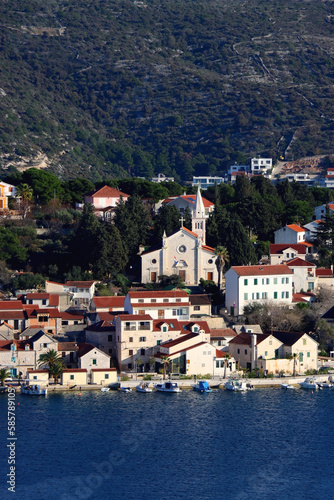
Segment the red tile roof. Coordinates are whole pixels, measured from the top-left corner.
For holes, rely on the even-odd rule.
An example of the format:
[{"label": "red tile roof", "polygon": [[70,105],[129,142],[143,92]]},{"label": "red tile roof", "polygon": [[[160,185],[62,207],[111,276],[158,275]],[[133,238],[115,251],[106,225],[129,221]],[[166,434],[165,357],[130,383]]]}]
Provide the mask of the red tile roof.
[{"label": "red tile roof", "polygon": [[100,197],[105,198],[120,198],[121,196],[124,198],[128,198],[130,195],[127,194],[122,192],[115,188],[106,185],[101,188],[100,189],[87,194],[86,196],[88,196],[96,198]]},{"label": "red tile roof", "polygon": [[216,350],[216,357],[219,358],[226,358],[226,357],[228,353],[226,353],[217,349]]},{"label": "red tile roof", "polygon": [[35,299],[39,300],[44,299],[48,299],[50,294],[48,293],[40,293],[36,292],[34,293],[27,293],[26,298],[29,299]]},{"label": "red tile roof", "polygon": [[21,301],[17,300],[1,300],[0,303],[0,310],[18,310],[23,309],[23,305]]},{"label": "red tile roof", "polygon": [[310,268],[312,267],[316,267],[316,265],[314,263],[306,261],[300,258],[296,257],[296,258],[289,260],[286,264],[287,266],[292,267],[306,267]]},{"label": "red tile roof", "polygon": [[306,250],[305,245],[301,244],[270,244],[270,254],[280,254],[285,250],[289,248],[291,248],[299,253],[304,254],[306,253]]},{"label": "red tile roof", "polygon": [[[190,350],[206,344],[208,344],[208,342],[203,341],[199,343],[185,348],[181,349],[178,351],[172,353],[168,356],[174,356],[182,352],[188,351]],[[154,357],[159,358],[160,358],[167,355],[164,353],[159,352],[155,354]]]},{"label": "red tile roof", "polygon": [[3,320],[25,319],[25,315],[23,310],[19,311],[0,311],[0,319]]},{"label": "red tile roof", "polygon": [[191,321],[187,320],[189,321],[179,321],[183,331],[185,330],[192,331],[191,329],[196,325],[198,325],[200,330],[202,330],[206,333],[210,333],[210,329],[207,322],[205,321],[200,321],[202,320],[197,321],[193,320]]},{"label": "red tile roof", "polygon": [[186,297],[188,298],[189,297],[187,292],[183,290],[173,290],[171,291],[144,291],[132,292],[128,292],[130,299],[143,298],[155,298],[157,299],[161,297],[162,298]]},{"label": "red tile roof", "polygon": [[235,337],[237,334],[233,329],[229,328],[225,329],[211,329],[211,331],[210,338],[212,339],[218,337]]},{"label": "red tile roof", "polygon": [[181,326],[178,320],[174,319],[160,319],[156,320],[153,320],[153,331],[161,331],[162,326],[166,323],[169,327],[168,331],[181,331]]},{"label": "red tile roof", "polygon": [[139,314],[122,314],[117,316],[121,321],[144,321],[152,320],[152,318],[150,315],[146,314],[141,315]]},{"label": "red tile roof", "polygon": [[67,281],[65,286],[68,287],[68,286],[72,287],[83,288],[89,288],[96,282],[94,281]]},{"label": "red tile roof", "polygon": [[58,342],[58,347],[57,345],[58,351],[77,351],[78,349],[78,345],[74,342]]},{"label": "red tile roof", "polygon": [[[162,201],[163,204],[169,203],[179,198],[181,198],[189,202],[193,205],[194,205],[196,198],[197,194],[192,194],[188,195],[181,195],[178,197],[170,197]],[[206,199],[207,198],[202,197],[204,207],[206,208],[210,208],[214,207],[214,203],[213,203]]]},{"label": "red tile roof", "polygon": [[[110,312],[99,312],[97,313],[101,321],[108,322],[113,322],[117,314]],[[125,312],[124,311],[120,311],[124,316]]]},{"label": "red tile roof", "polygon": [[[229,344],[233,344],[250,345],[251,343],[251,339],[253,334],[246,332],[245,333],[241,333],[234,338],[229,342]],[[257,345],[267,338],[270,334],[255,334],[256,336],[256,345]]]},{"label": "red tile roof", "polygon": [[305,228],[302,227],[296,224],[290,224],[285,227],[287,227],[297,232],[304,232],[306,231]]},{"label": "red tile roof", "polygon": [[96,308],[104,308],[108,307],[111,311],[113,307],[124,307],[124,301],[125,297],[123,296],[108,296],[106,297],[94,297],[93,300],[94,303]]},{"label": "red tile roof", "polygon": [[[103,352],[95,346],[89,343],[83,342],[78,345],[78,357],[82,357],[83,356],[89,352],[95,349],[100,350],[98,351]],[[108,354],[104,353],[102,353],[106,355],[104,356],[110,357]]]},{"label": "red tile roof", "polygon": [[81,372],[87,372],[87,369],[71,368],[73,369],[65,369],[64,368],[63,373],[69,373],[76,372],[74,373]]},{"label": "red tile roof", "polygon": [[333,277],[333,273],[331,269],[319,268],[317,269],[316,270],[316,276],[319,277]]},{"label": "red tile roof", "polygon": [[246,266],[232,266],[231,270],[232,269],[240,276],[257,276],[278,275],[293,274],[292,270],[288,266],[283,264],[277,265],[266,265],[260,266],[256,265]]},{"label": "red tile roof", "polygon": [[118,370],[115,368],[103,368],[105,369],[101,368],[97,368],[95,369],[91,369],[92,372],[114,372]]},{"label": "red tile roof", "polygon": [[198,337],[198,333],[193,332],[188,334],[173,340],[161,344],[161,347],[168,348],[168,349],[183,342],[185,342],[195,337]]},{"label": "red tile roof", "polygon": [[74,311],[72,312],[60,312],[60,316],[62,320],[79,320],[83,321],[84,317],[83,313],[78,311],[79,312],[74,312]]}]

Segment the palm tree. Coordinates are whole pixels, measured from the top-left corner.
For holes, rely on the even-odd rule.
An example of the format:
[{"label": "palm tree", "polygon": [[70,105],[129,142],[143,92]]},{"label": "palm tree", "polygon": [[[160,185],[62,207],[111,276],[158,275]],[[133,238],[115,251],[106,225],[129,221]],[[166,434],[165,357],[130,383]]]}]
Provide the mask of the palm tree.
[{"label": "palm tree", "polygon": [[25,218],[29,210],[29,207],[31,202],[33,198],[33,190],[28,184],[24,183],[17,185],[17,196],[21,198],[23,213],[23,218]]},{"label": "palm tree", "polygon": [[[58,377],[62,372],[64,368],[64,362],[60,355],[57,351],[53,349],[49,349],[49,350],[41,354],[38,362],[39,366],[47,365],[46,366],[49,372],[49,376],[54,377],[56,383],[58,378]],[[61,367],[61,372],[60,370]]]},{"label": "palm tree", "polygon": [[229,255],[228,251],[225,246],[224,246],[219,245],[215,248],[214,253],[217,257],[216,261],[216,265],[218,272],[218,288],[220,292],[223,270],[225,265],[229,260]]},{"label": "palm tree", "polygon": [[167,356],[162,356],[161,358],[161,362],[163,365],[163,378],[165,381],[166,377],[166,369],[170,362],[171,361],[169,357]]},{"label": "palm tree", "polygon": [[1,386],[5,386],[5,382],[6,378],[9,378],[11,374],[10,373],[6,368],[2,368],[4,369],[0,369],[0,376]]}]

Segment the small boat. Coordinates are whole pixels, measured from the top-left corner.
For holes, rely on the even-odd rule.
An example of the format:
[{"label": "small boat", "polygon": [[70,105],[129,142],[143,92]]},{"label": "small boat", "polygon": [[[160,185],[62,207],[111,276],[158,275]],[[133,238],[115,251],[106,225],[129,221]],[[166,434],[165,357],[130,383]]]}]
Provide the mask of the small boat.
[{"label": "small boat", "polygon": [[176,382],[167,382],[163,383],[159,383],[154,385],[157,391],[161,392],[174,393],[180,392],[180,388],[178,386]]},{"label": "small boat", "polygon": [[207,381],[199,381],[198,383],[193,385],[193,390],[203,393],[207,393],[212,392],[212,390],[209,385]]},{"label": "small boat", "polygon": [[32,395],[47,395],[47,388],[41,388],[41,386],[39,385],[22,385],[21,388],[21,394]]},{"label": "small boat", "polygon": [[327,388],[333,388],[334,386],[334,384],[329,382],[317,382],[318,387],[322,389]]},{"label": "small boat", "polygon": [[227,390],[239,392],[245,391],[252,390],[254,389],[253,385],[248,382],[244,380],[234,379],[229,379],[224,385]]},{"label": "small boat", "polygon": [[102,387],[101,390],[101,392],[107,392],[111,389],[108,387]]},{"label": "small boat", "polygon": [[152,389],[150,388],[148,383],[143,383],[136,386],[136,391],[142,393],[151,393],[152,391]]},{"label": "small boat", "polygon": [[319,386],[314,377],[306,377],[304,381],[299,383],[300,386],[305,389],[310,389],[314,390],[319,389]]},{"label": "small boat", "polygon": [[281,386],[281,388],[286,390],[291,389],[295,389],[295,387],[287,383],[282,383]]},{"label": "small boat", "polygon": [[120,389],[122,392],[126,392],[127,393],[131,392],[131,388],[129,387],[124,387],[124,386],[122,387],[121,385]]}]

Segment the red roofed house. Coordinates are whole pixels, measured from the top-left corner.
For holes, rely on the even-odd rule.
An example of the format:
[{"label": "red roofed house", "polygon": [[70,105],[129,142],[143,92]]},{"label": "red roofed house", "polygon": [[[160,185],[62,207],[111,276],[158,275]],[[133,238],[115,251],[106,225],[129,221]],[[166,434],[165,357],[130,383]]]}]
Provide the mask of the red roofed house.
[{"label": "red roofed house", "polygon": [[[193,194],[187,195],[186,194],[176,197],[170,197],[162,201],[162,205],[172,206],[176,206],[179,211],[181,215],[185,212],[186,208],[190,208],[189,209],[192,214],[196,203],[196,199],[197,195]],[[202,197],[203,204],[205,213],[205,217],[208,218],[209,214],[213,212],[215,207],[214,203],[213,203],[206,199]]]},{"label": "red roofed house", "polygon": [[324,288],[334,287],[334,282],[333,271],[330,269],[321,268],[317,268],[316,271],[317,283],[317,287]]},{"label": "red roofed house", "polygon": [[235,315],[242,315],[246,305],[254,303],[263,303],[269,301],[279,304],[287,305],[292,303],[292,294],[293,272],[288,266],[284,264],[279,265],[249,266],[233,266],[225,273],[226,291],[225,306],[230,314]]},{"label": "red roofed house", "polygon": [[183,219],[181,216],[181,229],[169,236],[164,232],[161,245],[157,248],[150,249],[141,254],[142,268],[141,279],[143,283],[157,282],[159,275],[168,275],[177,274],[186,284],[198,284],[201,278],[208,280],[218,281],[218,272],[215,263],[216,259],[213,248],[209,247],[205,244],[206,232],[206,219],[204,203],[199,188],[198,190],[192,212],[192,232],[183,226]]},{"label": "red roofed house", "polygon": [[128,194],[122,192],[115,188],[106,185],[101,188],[85,195],[84,202],[87,203],[91,203],[94,207],[96,215],[100,216],[106,219],[112,218],[114,210],[121,198],[126,202],[129,196]]},{"label": "red roofed house", "polygon": [[292,244],[286,244],[288,243],[280,244],[270,244],[270,264],[273,265],[284,263],[287,261],[296,257],[299,257],[305,260],[307,260],[313,257],[314,251],[312,244],[307,242],[308,243]]},{"label": "red roofed house", "polygon": [[124,311],[124,296],[100,296],[98,297],[94,296],[91,301],[90,307],[90,311],[95,312],[105,312],[120,311]]},{"label": "red roofed house", "polygon": [[298,244],[302,243],[306,241],[306,236],[307,230],[299,225],[295,224],[290,224],[276,231],[275,232],[275,244]]},{"label": "red roofed house", "polygon": [[53,294],[61,294],[65,293],[69,294],[72,298],[72,305],[77,306],[83,306],[88,308],[91,301],[95,293],[95,281],[68,281],[64,284],[55,282],[45,281],[46,292]]},{"label": "red roofed house", "polygon": [[[224,376],[226,354],[218,350],[211,344],[207,340],[207,336],[204,332],[200,331],[191,333],[170,341],[163,343],[158,347],[154,356],[157,364],[158,369],[163,367],[162,358],[167,356],[170,360],[168,372],[182,374],[203,376],[208,374],[211,376]],[[228,375],[235,370],[235,359],[228,359],[227,374]]]},{"label": "red roofed house", "polygon": [[293,271],[293,293],[297,293],[301,291],[312,291],[315,289],[316,275],[316,266],[314,263],[306,261],[298,257],[290,260],[285,264]]},{"label": "red roofed house", "polygon": [[178,319],[189,319],[190,315],[190,305],[189,296],[187,292],[183,290],[171,290],[169,291],[148,291],[128,292],[124,301],[124,308],[127,313],[141,315],[146,314],[150,315],[153,319],[165,319],[169,318]]}]

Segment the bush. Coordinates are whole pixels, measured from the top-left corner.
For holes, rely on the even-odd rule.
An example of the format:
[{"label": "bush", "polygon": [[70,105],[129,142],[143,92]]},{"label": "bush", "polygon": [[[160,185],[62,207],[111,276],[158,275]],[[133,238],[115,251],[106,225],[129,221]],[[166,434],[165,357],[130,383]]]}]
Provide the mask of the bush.
[{"label": "bush", "polygon": [[313,369],[309,370],[307,370],[305,371],[305,375],[315,375],[317,374],[317,370]]},{"label": "bush", "polygon": [[122,381],[129,381],[130,380],[129,376],[123,376],[119,379]]},{"label": "bush", "polygon": [[150,375],[144,375],[143,378],[144,381],[148,381],[152,380],[152,376]]}]

